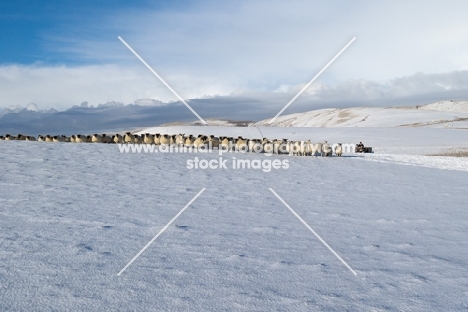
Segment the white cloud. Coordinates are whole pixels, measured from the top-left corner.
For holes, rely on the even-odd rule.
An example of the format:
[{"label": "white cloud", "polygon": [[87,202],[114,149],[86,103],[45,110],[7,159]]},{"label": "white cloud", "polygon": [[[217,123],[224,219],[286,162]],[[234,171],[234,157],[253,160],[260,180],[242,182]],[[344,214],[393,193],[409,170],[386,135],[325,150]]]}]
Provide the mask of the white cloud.
[{"label": "white cloud", "polygon": [[[468,70],[463,71],[454,71],[449,73],[437,74],[431,74],[417,73],[413,75],[396,78],[384,83],[362,79],[348,80],[336,85],[329,85],[315,82],[305,91],[310,101],[317,100],[339,100],[343,101],[350,100],[354,101],[402,99],[411,97],[414,98],[420,96],[427,98],[431,96],[436,100],[445,96],[449,99],[455,91],[468,99]],[[305,84],[299,84],[297,85],[283,85],[274,92],[296,94]],[[411,105],[411,102],[407,102],[406,105]]]},{"label": "white cloud", "polygon": [[88,60],[113,60],[122,64],[127,55],[127,64],[134,64],[134,58],[117,40],[117,35],[121,35],[152,65],[168,73],[211,81],[216,78],[229,86],[273,91],[282,84],[298,84],[309,80],[354,36],[358,37],[356,42],[320,77],[320,81],[328,83],[356,79],[383,81],[420,72],[431,73],[447,72],[468,66],[466,31],[468,24],[465,14],[468,10],[468,3],[457,1],[400,1],[386,2],[362,1],[344,2],[304,1],[238,1],[233,4],[222,5],[214,1],[200,1],[179,10],[132,10],[105,17],[99,21],[105,28],[102,35],[73,42],[68,41],[66,47],[71,53]]},{"label": "white cloud", "polygon": [[[464,90],[466,83],[466,73],[451,71],[468,68],[468,40],[466,36],[468,3],[457,1],[398,1],[387,2],[362,1],[344,2],[302,1],[238,1],[224,4],[214,1],[193,2],[180,9],[131,10],[105,15],[93,22],[87,19],[86,24],[65,27],[60,31],[44,34],[44,44],[55,53],[62,53],[85,63],[107,63],[102,65],[71,66],[0,66],[0,107],[36,102],[41,108],[55,107],[61,109],[87,101],[92,105],[113,101],[131,103],[139,99],[170,101],[176,99],[116,38],[120,35],[185,99],[219,95],[278,92],[295,93],[313,77],[354,35],[358,38],[306,92],[317,98],[367,99],[390,98],[442,92],[448,90]],[[419,71],[427,74],[414,75]]]},{"label": "white cloud", "polygon": [[[171,93],[144,67],[131,68],[112,65],[97,65],[93,66],[73,67],[9,66],[0,67],[0,107],[8,107],[12,105],[24,106],[33,101],[41,109],[55,108],[61,110],[85,102],[90,105],[95,105],[113,101],[124,103],[133,103],[141,105],[159,105],[163,102],[176,101],[175,96]],[[304,102],[313,102],[319,100],[348,101],[362,101],[383,99],[387,100],[421,96],[428,100],[432,97],[436,100],[448,98],[452,95],[447,91],[456,92],[468,99],[468,71],[454,71],[449,73],[439,74],[428,74],[418,73],[413,75],[396,78],[383,83],[364,79],[347,80],[337,84],[313,83],[299,99]],[[170,76],[165,79],[186,99],[207,98],[218,95],[236,98],[247,97],[264,101],[279,102],[293,96],[303,88],[306,83],[292,84],[283,84],[272,91],[243,88],[232,89],[228,84],[224,85],[220,81],[199,79],[192,82],[189,77],[177,76]]]},{"label": "white cloud", "polygon": [[[26,105],[32,102],[36,103],[41,109],[51,108],[64,109],[77,105],[85,101],[92,105],[115,101],[125,103],[133,103],[140,99],[151,99],[168,102],[176,100],[175,96],[155,77],[145,68],[140,63],[131,68],[117,65],[100,65],[71,67],[61,66],[55,67],[35,65],[31,66],[21,66],[17,65],[5,66],[0,66],[0,107],[8,107],[12,105]],[[204,94],[227,94],[231,90],[217,81],[204,81],[181,76],[174,76],[168,75],[163,78],[185,98],[194,98]]]}]

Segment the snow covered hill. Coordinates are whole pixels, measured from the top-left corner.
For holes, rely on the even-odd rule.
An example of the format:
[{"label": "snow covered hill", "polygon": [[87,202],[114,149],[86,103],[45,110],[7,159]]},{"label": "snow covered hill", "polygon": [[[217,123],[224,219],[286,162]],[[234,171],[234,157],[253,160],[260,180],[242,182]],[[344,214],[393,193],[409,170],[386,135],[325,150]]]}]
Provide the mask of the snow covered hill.
[{"label": "snow covered hill", "polygon": [[[461,128],[468,129],[468,101],[443,101],[435,103],[419,106],[395,107],[382,108],[374,107],[359,107],[338,109],[334,108],[317,110],[301,113],[279,116],[270,126],[291,127],[404,127]],[[271,119],[267,119],[253,124],[256,126],[268,126]]]}]

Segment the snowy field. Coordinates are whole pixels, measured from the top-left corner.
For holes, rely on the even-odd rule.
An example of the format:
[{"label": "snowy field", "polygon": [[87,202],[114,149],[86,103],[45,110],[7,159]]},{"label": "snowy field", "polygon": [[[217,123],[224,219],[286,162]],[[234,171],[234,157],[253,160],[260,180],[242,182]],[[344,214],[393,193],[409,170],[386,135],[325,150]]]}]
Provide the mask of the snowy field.
[{"label": "snowy field", "polygon": [[[385,311],[460,311],[468,309],[468,213],[467,205],[468,163],[466,158],[424,156],[440,149],[467,147],[466,130],[398,128],[394,129],[289,129],[282,131],[275,128],[232,128],[229,135],[251,135],[304,137],[332,142],[362,141],[376,150],[376,154],[326,158],[225,154],[229,165],[233,157],[245,159],[288,159],[290,168],[269,171],[237,169],[188,170],[185,163],[196,156],[209,160],[218,158],[217,154],[122,154],[116,145],[0,141],[0,155],[2,162],[0,181],[0,311],[36,311],[40,310],[81,311],[167,311],[171,310],[214,311],[312,311],[316,310]],[[351,273],[268,189],[273,188],[358,274]],[[164,233],[121,275],[117,274],[202,188],[207,188]],[[205,128],[179,128],[165,129],[170,133],[195,133]]]}]

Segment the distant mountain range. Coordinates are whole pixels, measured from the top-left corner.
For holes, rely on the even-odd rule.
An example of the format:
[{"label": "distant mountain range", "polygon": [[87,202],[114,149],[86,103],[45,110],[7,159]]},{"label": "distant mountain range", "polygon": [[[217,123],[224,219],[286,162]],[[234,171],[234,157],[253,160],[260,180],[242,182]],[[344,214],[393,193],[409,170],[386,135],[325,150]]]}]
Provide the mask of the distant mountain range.
[{"label": "distant mountain range", "polygon": [[[188,120],[194,118],[189,111],[179,103],[156,106],[131,104],[127,105],[120,103],[111,102],[95,107],[88,107],[85,105],[73,107],[64,111],[58,111],[54,109],[44,110],[39,110],[35,104],[31,103],[27,107],[15,106],[0,110],[0,133],[4,134],[9,133],[14,134],[21,133],[29,135],[48,134],[64,134],[68,135],[76,132],[87,133],[110,131],[115,132],[151,126],[169,121]],[[182,106],[176,110],[175,106]]]}]

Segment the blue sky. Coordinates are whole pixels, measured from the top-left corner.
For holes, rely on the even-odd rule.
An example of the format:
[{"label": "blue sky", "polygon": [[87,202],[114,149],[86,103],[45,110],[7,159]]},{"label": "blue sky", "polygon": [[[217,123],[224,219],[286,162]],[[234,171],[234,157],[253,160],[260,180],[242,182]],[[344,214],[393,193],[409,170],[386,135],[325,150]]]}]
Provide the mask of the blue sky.
[{"label": "blue sky", "polygon": [[453,90],[459,98],[468,83],[468,38],[466,34],[468,5],[460,1],[288,1],[45,1],[39,3],[20,0],[0,3],[0,94],[0,108],[34,102],[41,108],[65,109],[85,101],[95,105],[112,101],[128,103],[147,98],[164,101],[174,101],[174,97],[122,44],[116,37],[121,36],[171,85],[186,99],[219,96],[230,97],[243,96],[268,98],[276,93],[294,94],[309,80],[355,35],[358,40],[302,95],[312,103],[331,98],[357,101],[382,100],[407,98],[428,100],[428,94],[434,94],[433,99],[450,98]]},{"label": "blue sky", "polygon": [[0,62],[4,64],[30,64],[40,62],[48,64],[82,64],[91,62],[92,60],[82,58],[78,55],[70,55],[60,51],[64,48],[59,45],[66,45],[65,37],[69,39],[68,44],[73,43],[73,36],[77,40],[82,40],[86,38],[91,38],[95,40],[104,39],[118,35],[116,31],[109,28],[99,26],[99,22],[102,18],[106,19],[115,14],[119,14],[132,9],[145,10],[177,9],[185,5],[189,5],[189,1],[131,1],[115,0],[111,1],[93,0],[72,1],[68,0],[42,1],[14,0],[16,1],[0,1],[0,25],[1,33],[0,42],[2,47],[0,57]]}]

